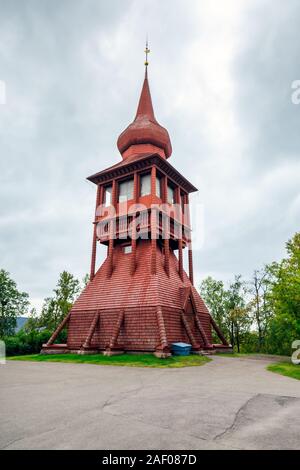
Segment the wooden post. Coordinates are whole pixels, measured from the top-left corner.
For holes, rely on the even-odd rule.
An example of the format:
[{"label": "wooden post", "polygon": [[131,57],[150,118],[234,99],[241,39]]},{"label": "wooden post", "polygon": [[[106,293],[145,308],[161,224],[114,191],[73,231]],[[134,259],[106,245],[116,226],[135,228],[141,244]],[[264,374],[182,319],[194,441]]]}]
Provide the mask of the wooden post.
[{"label": "wooden post", "polygon": [[188,255],[189,273],[189,278],[192,285],[194,285],[193,270],[193,260],[192,247],[192,243],[190,239],[188,249]]},{"label": "wooden post", "polygon": [[178,245],[179,263],[179,275],[182,281],[183,279],[183,254],[182,243],[182,239],[179,239],[178,241]]},{"label": "wooden post", "polygon": [[[132,218],[133,216],[131,227],[132,225],[131,238],[131,244],[132,248],[131,259],[131,274],[134,274],[136,267],[136,212],[135,209],[133,213],[132,214]],[[139,196],[139,177],[137,172],[134,172],[134,183],[133,196],[134,204],[137,204]]]},{"label": "wooden post", "polygon": [[156,274],[156,256],[157,242],[156,238],[157,234],[156,218],[157,214],[156,213],[156,209],[152,208],[151,211],[150,215],[151,221],[150,219],[151,233],[151,274]]},{"label": "wooden post", "polygon": [[163,203],[167,203],[167,198],[168,200],[167,194],[167,190],[168,180],[167,176],[165,176],[163,177],[162,186],[162,199]]},{"label": "wooden post", "polygon": [[197,351],[201,349],[199,344],[197,343],[196,339],[193,334],[192,330],[187,319],[186,319],[184,311],[182,311],[181,314],[181,319],[185,328],[190,341],[192,345],[193,350],[195,350]]},{"label": "wooden post", "polygon": [[135,205],[138,202],[139,192],[138,182],[139,178],[137,172],[134,172],[134,183],[133,194],[133,198]]},{"label": "wooden post", "polygon": [[135,274],[134,273],[136,269],[136,214],[133,214],[132,228],[131,237],[131,244],[132,248],[131,259],[131,274]]},{"label": "wooden post", "polygon": [[109,278],[112,274],[113,270],[113,255],[115,230],[114,229],[114,222],[116,219],[117,197],[116,185],[116,181],[114,180],[113,179],[112,188],[112,205],[114,209],[115,213],[111,219],[109,223],[109,235],[108,256],[108,274]]},{"label": "wooden post", "polygon": [[88,348],[90,347],[90,343],[96,327],[99,319],[99,313],[98,310],[93,319],[90,327],[88,333],[87,337],[83,345],[83,348]]},{"label": "wooden post", "polygon": [[108,276],[109,278],[112,274],[113,268],[113,251],[114,247],[113,228],[113,221],[112,219],[109,223],[109,236],[108,255]]},{"label": "wooden post", "polygon": [[153,202],[155,201],[156,193],[156,167],[154,166],[152,166],[151,171],[151,201]]},{"label": "wooden post", "polygon": [[228,346],[228,343],[222,332],[218,326],[213,318],[214,317],[210,317],[211,325],[212,325],[214,329],[221,341],[222,341],[223,345]]},{"label": "wooden post", "polygon": [[114,328],[112,336],[109,343],[109,348],[114,348],[117,342],[118,337],[120,332],[121,327],[124,320],[125,315],[125,311],[126,310],[122,309],[119,314],[117,320],[116,324]]},{"label": "wooden post", "polygon": [[46,344],[46,346],[49,346],[53,344],[56,339],[58,335],[66,325],[69,321],[71,314],[71,312],[69,312],[67,316],[64,319],[58,326]]},{"label": "wooden post", "polygon": [[117,205],[117,187],[116,180],[113,180],[112,185],[112,205],[116,211]]},{"label": "wooden post", "polygon": [[165,261],[165,270],[167,275],[169,276],[170,274],[170,256],[169,241],[168,234],[166,234],[166,237],[164,241]]},{"label": "wooden post", "polygon": [[98,185],[97,188],[96,203],[95,212],[94,227],[93,231],[92,252],[91,260],[90,273],[90,281],[92,281],[94,277],[95,273],[96,256],[97,242],[97,225],[96,214],[98,206],[101,204],[103,197],[103,186]]},{"label": "wooden post", "polygon": [[157,307],[157,311],[156,312],[158,325],[160,341],[160,345],[162,349],[167,349],[168,347],[167,337],[166,332],[163,315],[162,313],[162,309],[161,307]]},{"label": "wooden post", "polygon": [[[192,245],[191,232],[189,229],[188,253],[188,259],[189,271],[189,275],[190,281],[192,285],[194,284],[193,267],[193,260]],[[187,193],[185,196],[185,200],[187,212],[186,217],[187,215],[187,224],[190,229],[190,214],[189,201],[189,197]]]}]

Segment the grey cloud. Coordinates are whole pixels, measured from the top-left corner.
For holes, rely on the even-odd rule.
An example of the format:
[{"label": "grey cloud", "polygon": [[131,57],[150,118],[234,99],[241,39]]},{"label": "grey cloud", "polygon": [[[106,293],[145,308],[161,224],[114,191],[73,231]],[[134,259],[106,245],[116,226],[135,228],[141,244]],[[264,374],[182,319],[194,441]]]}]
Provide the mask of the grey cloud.
[{"label": "grey cloud", "polygon": [[[282,166],[286,166],[299,176],[299,124],[300,106],[292,105],[289,97],[291,80],[299,78],[299,7],[296,1],[286,2],[282,16],[279,2],[256,3],[237,19],[238,35],[231,31],[235,46],[228,68],[234,89],[230,108],[239,127],[238,141],[219,147],[220,131],[206,125],[219,106],[212,97],[216,90],[203,78],[211,47],[223,40],[222,31],[214,28],[214,14],[209,12],[210,2],[189,2],[175,1],[70,1],[0,1],[0,79],[7,83],[7,105],[0,105],[0,265],[10,271],[20,286],[36,299],[49,295],[61,270],[66,269],[81,277],[88,271],[95,195],[93,185],[85,181],[85,177],[120,160],[116,147],[117,136],[134,117],[143,74],[143,49],[146,31],[150,38],[150,81],[156,116],[170,132],[174,150],[171,163],[200,188],[200,199],[205,205],[205,243],[201,250],[195,250],[195,268],[198,280],[209,272],[227,278],[237,272],[248,274],[255,268],[282,255],[284,242],[298,227],[298,184]],[[191,55],[196,40],[202,48]],[[211,25],[213,35],[207,35],[207,22]],[[282,172],[283,178],[281,189],[277,186]],[[236,155],[243,146],[243,155]]]}]

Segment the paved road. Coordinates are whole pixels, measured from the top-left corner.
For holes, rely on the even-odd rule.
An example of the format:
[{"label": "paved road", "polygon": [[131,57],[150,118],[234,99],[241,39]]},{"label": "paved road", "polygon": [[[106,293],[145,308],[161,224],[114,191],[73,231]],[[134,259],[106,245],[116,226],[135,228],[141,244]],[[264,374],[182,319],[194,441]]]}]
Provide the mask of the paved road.
[{"label": "paved road", "polygon": [[259,360],[222,357],[217,356],[206,366],[177,369],[152,369],[117,367],[81,364],[10,362],[0,368],[1,395],[0,400],[1,431],[0,436],[0,448],[9,449],[207,449],[300,449],[300,382],[264,370],[268,362],[263,359]]}]

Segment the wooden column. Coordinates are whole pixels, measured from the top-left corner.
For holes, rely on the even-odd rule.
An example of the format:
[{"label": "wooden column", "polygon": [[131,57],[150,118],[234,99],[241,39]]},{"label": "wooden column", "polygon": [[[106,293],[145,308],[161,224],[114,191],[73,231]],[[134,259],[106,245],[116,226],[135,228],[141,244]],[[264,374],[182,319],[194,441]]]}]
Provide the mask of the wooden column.
[{"label": "wooden column", "polygon": [[[132,249],[131,258],[131,271],[132,275],[135,271],[136,267],[136,211],[134,211],[132,215],[133,219],[132,221],[131,242]],[[134,204],[137,204],[139,196],[139,177],[137,172],[134,172],[134,181],[133,196]]]},{"label": "wooden column", "polygon": [[71,312],[68,313],[68,314],[58,326],[46,344],[46,346],[51,346],[54,342],[59,334],[67,324],[69,321],[71,316]]},{"label": "wooden column", "polygon": [[132,275],[135,271],[136,269],[136,217],[135,219],[136,215],[135,213],[133,216],[132,226],[131,239],[132,250],[131,257],[131,271]]},{"label": "wooden column", "polygon": [[134,172],[134,183],[133,194],[133,198],[135,205],[138,201],[139,193],[139,186],[138,188],[139,178],[137,172]]},{"label": "wooden column", "polygon": [[157,312],[156,312],[158,324],[159,333],[160,341],[160,345],[163,350],[168,348],[168,345],[166,332],[163,315],[161,307],[157,307]]},{"label": "wooden column", "polygon": [[[188,253],[189,276],[190,280],[192,285],[194,285],[193,268],[193,259],[192,246],[191,231],[189,231]],[[187,205],[186,207],[187,211],[187,222],[190,229],[190,216],[189,199],[188,195],[185,195],[185,201]]]},{"label": "wooden column", "polygon": [[167,188],[168,180],[167,176],[165,176],[163,177],[162,186],[162,201],[163,203],[167,203]]},{"label": "wooden column", "polygon": [[114,247],[113,230],[113,223],[112,219],[109,223],[109,236],[108,255],[108,276],[109,278],[112,274],[113,268],[113,251]]},{"label": "wooden column", "polygon": [[95,329],[99,320],[99,312],[98,310],[94,317],[90,327],[88,333],[87,337],[83,345],[83,348],[89,348],[90,346],[91,340],[93,336]]},{"label": "wooden column", "polygon": [[179,264],[179,275],[181,279],[182,281],[183,279],[183,253],[182,244],[182,240],[181,237],[178,241],[178,246]]},{"label": "wooden column", "polygon": [[189,198],[188,194],[184,194],[184,199],[185,211],[185,222],[188,227],[190,227],[190,211],[189,202]]},{"label": "wooden column", "polygon": [[223,345],[227,346],[229,345],[221,330],[218,326],[213,318],[214,317],[210,317],[211,325],[212,325],[214,329],[221,341],[222,341]]},{"label": "wooden column", "polygon": [[[156,274],[156,262],[157,238],[156,240],[157,234],[157,210],[151,207],[150,218],[151,241],[151,274]],[[151,201],[154,202],[156,190],[156,167],[152,165],[151,172]]]},{"label": "wooden column", "polygon": [[97,242],[97,225],[96,214],[98,206],[101,204],[103,197],[103,186],[98,185],[97,188],[96,202],[95,213],[94,225],[93,234],[92,249],[92,253],[90,271],[90,281],[92,281],[94,277],[95,273],[96,256]]},{"label": "wooden column", "polygon": [[156,258],[157,242],[156,238],[157,234],[156,219],[156,209],[152,208],[150,214],[151,237],[151,274],[156,274]]},{"label": "wooden column", "polygon": [[151,171],[151,197],[152,203],[155,199],[156,193],[156,167],[154,166],[152,166]]},{"label": "wooden column", "polygon": [[[169,238],[165,238],[164,242],[164,246],[165,256],[164,255],[165,261],[165,270],[167,275],[169,276],[170,274],[170,255],[169,242]],[[166,237],[168,237],[168,234],[166,234]]]},{"label": "wooden column", "polygon": [[[109,235],[108,256],[108,276],[112,276],[113,266],[113,255],[115,230],[114,227],[114,223],[116,219],[114,217],[110,219],[109,226]],[[117,202],[116,185],[116,181],[114,180],[113,179],[112,188],[112,205],[116,212]]]},{"label": "wooden column", "polygon": [[116,211],[117,208],[117,185],[116,180],[113,180],[112,185],[112,205]]},{"label": "wooden column", "polygon": [[189,273],[189,278],[192,285],[194,285],[193,272],[193,260],[192,249],[192,245],[191,240],[190,240],[188,248],[188,255]]}]

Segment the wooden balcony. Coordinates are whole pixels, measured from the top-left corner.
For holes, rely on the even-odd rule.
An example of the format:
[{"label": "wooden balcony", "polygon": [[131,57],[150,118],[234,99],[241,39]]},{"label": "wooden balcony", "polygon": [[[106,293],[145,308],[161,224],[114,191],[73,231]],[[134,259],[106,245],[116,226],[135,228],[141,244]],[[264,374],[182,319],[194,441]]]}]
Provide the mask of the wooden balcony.
[{"label": "wooden balcony", "polygon": [[190,241],[191,231],[190,226],[181,223],[181,221],[175,219],[165,212],[158,209],[152,208],[152,227],[151,224],[151,210],[149,209],[139,212],[135,214],[125,215],[107,218],[100,218],[96,219],[97,227],[97,239],[102,243],[107,244],[110,237],[117,239],[124,239],[131,238],[134,227],[136,224],[136,229],[135,230],[137,238],[146,239],[150,239],[153,232],[157,238],[168,238],[175,241],[179,239],[183,240],[184,245]]}]

